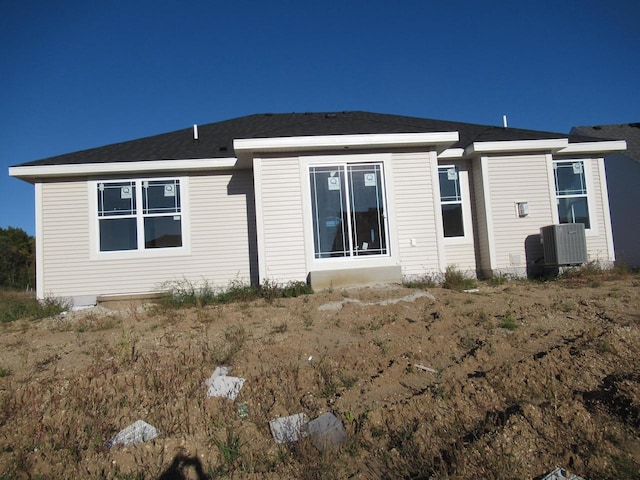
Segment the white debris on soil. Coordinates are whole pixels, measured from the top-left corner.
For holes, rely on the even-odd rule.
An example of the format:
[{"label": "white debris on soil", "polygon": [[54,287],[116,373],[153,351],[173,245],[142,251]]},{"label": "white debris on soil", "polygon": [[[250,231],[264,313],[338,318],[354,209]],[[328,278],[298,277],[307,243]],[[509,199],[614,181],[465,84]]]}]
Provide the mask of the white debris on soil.
[{"label": "white debris on soil", "polygon": [[273,438],[279,444],[297,441],[305,435],[302,431],[303,426],[308,423],[308,418],[303,412],[289,416],[272,419],[269,424]]},{"label": "white debris on soil", "polygon": [[341,421],[331,413],[327,412],[313,420],[303,427],[303,431],[309,434],[312,443],[317,449],[322,451],[329,447],[342,443],[346,440],[346,433],[343,425]]},{"label": "white debris on soil", "polygon": [[228,376],[230,368],[225,366],[216,367],[216,368],[210,378],[204,382],[208,387],[207,396],[210,397],[214,396],[221,397],[225,397],[231,400],[235,400],[241,389],[246,379],[243,378]]},{"label": "white debris on soil", "polygon": [[545,476],[542,480],[584,480],[583,478],[576,475],[570,474],[564,469],[560,467],[557,467],[551,472]]},{"label": "white debris on soil", "polygon": [[430,367],[425,366],[420,364],[415,364],[415,367],[421,370],[437,374],[438,372],[437,370]]},{"label": "white debris on soil", "polygon": [[426,297],[432,300],[436,299],[431,293],[421,290],[417,291],[404,297],[395,299],[391,299],[375,302],[363,302],[357,299],[346,298],[338,302],[330,302],[319,306],[317,310],[324,311],[336,311],[342,309],[345,304],[350,303],[359,304],[365,306],[371,306],[380,305],[384,306],[389,305],[393,305],[402,302],[413,302],[420,298]]},{"label": "white debris on soil", "polygon": [[151,440],[157,437],[158,433],[156,428],[142,420],[138,420],[121,431],[112,438],[109,442],[109,446],[112,447],[116,445],[134,445]]}]

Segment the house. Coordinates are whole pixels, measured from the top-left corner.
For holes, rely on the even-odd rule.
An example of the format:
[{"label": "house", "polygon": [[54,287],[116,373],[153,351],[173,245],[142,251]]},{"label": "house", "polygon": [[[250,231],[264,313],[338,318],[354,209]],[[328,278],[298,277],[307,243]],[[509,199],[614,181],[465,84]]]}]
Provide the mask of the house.
[{"label": "house", "polygon": [[603,156],[624,150],[625,141],[603,141],[588,137],[355,111],[326,113],[257,114],[12,166],[9,174],[36,185],[37,296],[51,295],[71,298],[76,305],[94,303],[99,296],[146,294],[160,290],[165,282],[183,279],[223,288],[232,281],[309,281],[314,288],[373,282],[398,282],[405,278],[439,274],[451,265],[470,274],[484,276],[499,273],[522,275],[542,263],[541,226],[571,222],[585,223],[588,258],[605,263],[614,261],[614,257]]},{"label": "house", "polygon": [[638,210],[640,202],[640,140],[640,123],[574,127],[571,133],[606,139],[618,139],[625,140],[627,144],[627,150],[623,152],[613,152],[605,156],[605,166],[611,215],[612,229],[616,260],[628,266],[636,268],[640,267],[640,214]]}]

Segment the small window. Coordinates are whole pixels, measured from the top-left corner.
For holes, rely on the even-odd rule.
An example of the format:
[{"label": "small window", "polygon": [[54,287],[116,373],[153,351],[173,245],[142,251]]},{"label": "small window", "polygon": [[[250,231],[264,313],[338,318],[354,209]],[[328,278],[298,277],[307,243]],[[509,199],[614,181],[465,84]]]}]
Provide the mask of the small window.
[{"label": "small window", "polygon": [[97,182],[99,231],[99,248],[100,252],[138,250],[161,248],[181,247],[183,235],[182,228],[180,180],[176,179],[166,180],[140,180],[109,182]]},{"label": "small window", "polygon": [[590,229],[590,220],[588,202],[588,195],[585,174],[585,168],[584,161],[556,161],[554,165],[555,188],[558,210],[559,223],[583,223],[586,229]]},{"label": "small window", "polygon": [[459,178],[460,176],[459,171],[457,167],[452,166],[450,167],[440,167],[438,170],[439,178],[441,206],[443,223],[444,237],[464,237],[464,224],[462,198]]}]

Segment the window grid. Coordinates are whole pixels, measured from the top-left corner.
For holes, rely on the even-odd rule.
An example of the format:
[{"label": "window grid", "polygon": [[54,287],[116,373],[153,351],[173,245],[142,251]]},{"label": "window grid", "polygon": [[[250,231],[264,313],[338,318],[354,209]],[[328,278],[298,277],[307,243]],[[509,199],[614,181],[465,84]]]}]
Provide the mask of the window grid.
[{"label": "window grid", "polygon": [[452,166],[438,167],[438,173],[440,189],[440,199],[442,215],[444,238],[458,237],[464,237],[464,225],[463,206],[460,182],[460,175],[458,167]]},{"label": "window grid", "polygon": [[98,207],[99,250],[103,252],[107,251],[141,251],[150,249],[182,247],[183,233],[180,199],[181,192],[179,179],[163,179],[157,180],[109,181],[97,183]]},{"label": "window grid", "polygon": [[590,229],[590,216],[588,202],[588,195],[585,174],[585,163],[581,160],[553,161],[555,189],[559,223],[583,223],[586,229]]},{"label": "window grid", "polygon": [[[384,177],[381,163],[366,164],[335,164],[309,167],[312,201],[312,208],[315,258],[350,257],[369,255],[388,255],[386,217],[384,213]],[[368,235],[366,238],[358,235]]]}]

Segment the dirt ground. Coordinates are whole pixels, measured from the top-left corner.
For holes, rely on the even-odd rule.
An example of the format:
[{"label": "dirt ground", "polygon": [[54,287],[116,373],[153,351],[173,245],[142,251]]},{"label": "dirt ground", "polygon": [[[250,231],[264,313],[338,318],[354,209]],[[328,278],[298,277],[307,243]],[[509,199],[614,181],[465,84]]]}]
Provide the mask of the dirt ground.
[{"label": "dirt ground", "polygon": [[[640,276],[629,276],[614,280],[591,278],[546,282],[511,281],[497,286],[482,282],[475,292],[458,292],[441,288],[411,289],[400,286],[335,290],[290,299],[258,300],[187,309],[154,306],[124,305],[114,311],[99,307],[36,322],[20,321],[0,327],[0,365],[6,374],[0,378],[0,479],[31,478],[205,479],[210,478],[368,478],[535,479],[560,466],[588,480],[603,478],[640,478]],[[307,438],[284,446],[275,444],[268,423],[272,418],[301,413],[311,418],[331,411],[345,424],[346,442],[319,452]],[[246,379],[237,399],[207,398],[204,382],[218,365],[231,366],[231,374]],[[158,438],[139,445],[108,447],[108,441],[120,430],[140,418],[159,429]]]}]

